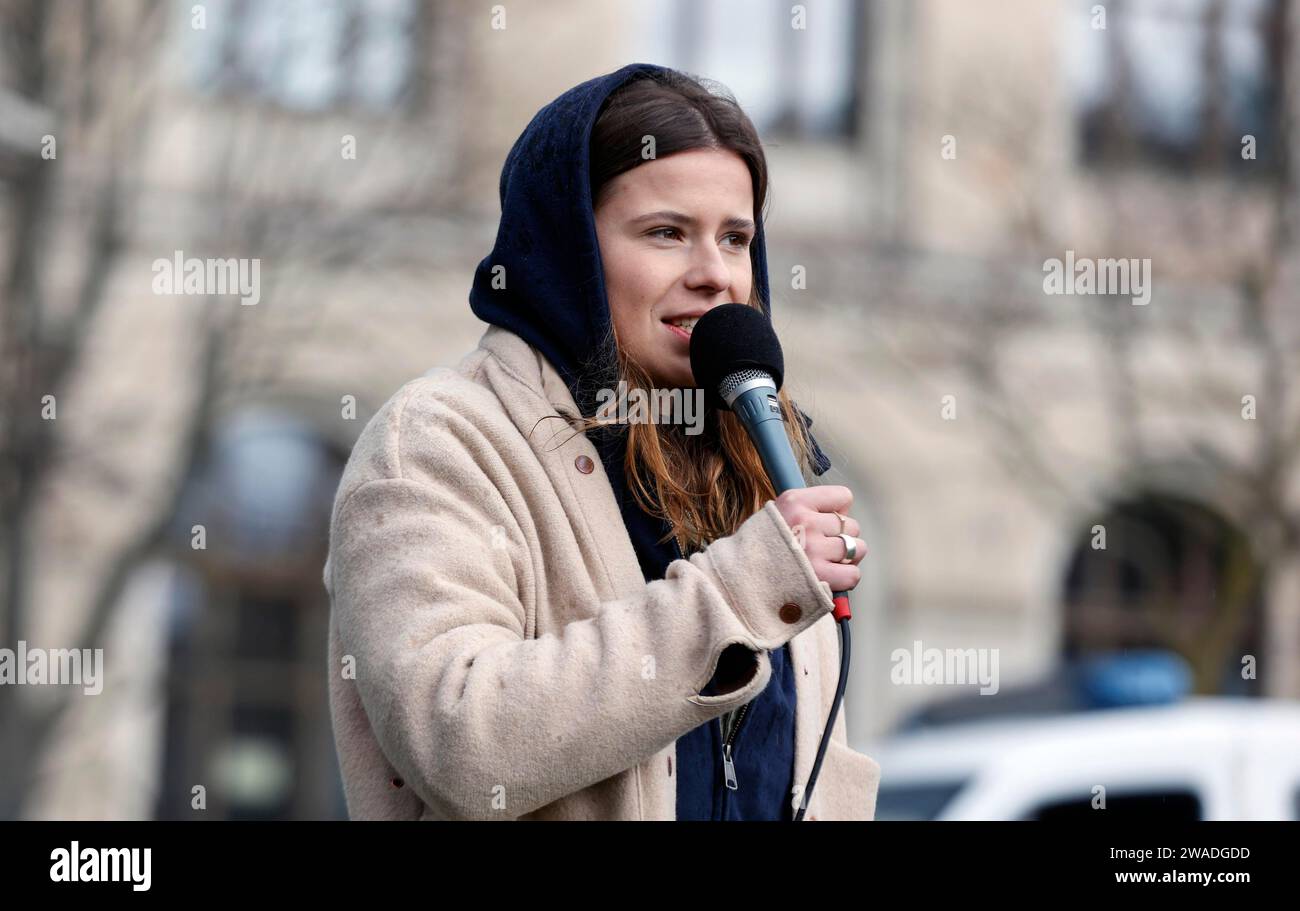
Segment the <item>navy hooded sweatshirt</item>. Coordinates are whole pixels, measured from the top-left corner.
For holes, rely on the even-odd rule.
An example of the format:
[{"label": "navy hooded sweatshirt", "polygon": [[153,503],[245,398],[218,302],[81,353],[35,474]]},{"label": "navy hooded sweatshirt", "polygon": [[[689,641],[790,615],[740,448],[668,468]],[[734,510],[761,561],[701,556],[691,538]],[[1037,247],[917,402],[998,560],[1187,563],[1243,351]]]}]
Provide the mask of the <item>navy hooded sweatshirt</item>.
[{"label": "navy hooded sweatshirt", "polygon": [[[470,295],[471,310],[483,321],[507,328],[537,348],[563,377],[584,417],[595,414],[598,389],[614,387],[611,326],[592,206],[589,167],[590,131],[607,97],[625,82],[664,70],[652,64],[632,64],[569,89],[537,113],[508,153],[500,179],[501,220],[493,251],[478,265]],[[677,740],[677,819],[682,820],[790,820],[793,783],[795,685],[787,646],[770,652],[772,675],[766,689],[750,702],[733,744],[737,789],[725,788],[720,722],[713,719]],[[623,468],[625,436],[600,429],[588,432],[602,459],[647,582],[662,578],[669,564],[681,556],[674,538],[659,542],[671,530],[667,522],[644,511],[629,492]],[[756,234],[750,246],[753,283],[770,319],[770,302],[763,225],[755,212]],[[814,472],[820,476],[831,464],[813,438]],[[812,420],[799,411],[807,426]]]}]

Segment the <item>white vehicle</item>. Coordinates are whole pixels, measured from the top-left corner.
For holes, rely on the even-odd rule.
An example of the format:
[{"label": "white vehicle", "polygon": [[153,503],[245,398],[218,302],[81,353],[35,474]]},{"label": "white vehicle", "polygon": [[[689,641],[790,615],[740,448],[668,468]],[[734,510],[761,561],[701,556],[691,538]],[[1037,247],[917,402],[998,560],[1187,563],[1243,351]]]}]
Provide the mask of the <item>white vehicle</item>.
[{"label": "white vehicle", "polygon": [[[1300,703],[1205,696],[1157,706],[1112,708],[1044,717],[960,723],[906,732],[864,747],[881,765],[882,772],[876,819],[1009,820],[1098,818],[1104,811],[1127,819],[1300,820]],[[1094,808],[1104,795],[1105,811]]]}]

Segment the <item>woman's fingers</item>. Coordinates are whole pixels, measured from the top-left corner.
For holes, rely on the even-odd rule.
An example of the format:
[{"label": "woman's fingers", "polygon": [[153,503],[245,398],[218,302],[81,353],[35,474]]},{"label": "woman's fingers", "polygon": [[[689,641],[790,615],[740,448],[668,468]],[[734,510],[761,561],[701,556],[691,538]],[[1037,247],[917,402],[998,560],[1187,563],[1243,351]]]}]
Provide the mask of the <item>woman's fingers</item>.
[{"label": "woman's fingers", "polygon": [[[812,556],[838,553],[842,557],[845,548],[842,540],[838,536],[841,532],[840,518],[833,513],[814,513],[806,520],[807,524],[799,526],[796,534],[804,539],[828,539],[830,543],[829,547],[815,550],[805,544],[805,552]],[[859,540],[858,551],[859,559],[864,551],[864,543],[859,539],[860,531],[859,523],[851,517],[846,517],[843,526],[843,533]],[[826,555],[825,559],[838,559]]]},{"label": "woman's fingers", "polygon": [[852,493],[847,487],[829,485],[818,487],[793,489],[785,491],[776,498],[775,504],[791,528],[802,525],[811,533],[834,534],[839,532],[840,515],[846,515],[844,533],[857,535],[860,531],[855,520],[847,517],[847,512],[852,500]]},{"label": "woman's fingers", "polygon": [[[815,518],[817,528],[820,533],[827,536],[835,536],[842,532],[856,538],[861,534],[859,524],[852,516],[845,516],[844,526],[841,530],[839,516],[832,512],[818,513]],[[838,515],[845,515],[841,511]]]},{"label": "woman's fingers", "polygon": [[[837,535],[831,536],[822,536],[819,542],[815,542],[813,546],[817,549],[814,555],[831,563],[839,564],[846,555],[847,547],[845,541]],[[849,536],[854,539],[856,548],[852,561],[853,565],[859,564],[866,554],[867,548],[865,541],[855,536]]]},{"label": "woman's fingers", "polygon": [[[830,585],[833,591],[848,591],[857,585],[861,577],[858,565],[867,553],[866,543],[859,536],[861,530],[858,522],[846,514],[852,503],[852,493],[847,487],[832,485],[787,490],[776,498],[776,506],[800,542],[818,578]],[[844,518],[842,532],[855,540],[856,550],[850,563],[841,563],[847,552],[846,542],[838,536],[841,531],[841,514]]]},{"label": "woman's fingers", "polygon": [[816,575],[819,579],[826,582],[834,592],[849,591],[856,587],[861,579],[861,569],[855,564],[841,564],[822,561],[813,565],[817,567]]},{"label": "woman's fingers", "polygon": [[852,504],[852,492],[849,488],[838,485],[820,485],[812,487],[791,489],[783,492],[776,499],[777,508],[783,513],[805,509],[812,512],[827,513],[835,512],[846,513]]},{"label": "woman's fingers", "polygon": [[836,516],[828,515],[835,528],[811,542],[806,550],[814,563],[816,574],[830,585],[833,591],[850,591],[861,581],[860,564],[867,552],[866,542],[857,536],[857,523],[850,518],[845,523],[845,533],[855,541],[855,551],[851,563],[840,562],[847,556],[847,543],[836,533],[840,522]]}]

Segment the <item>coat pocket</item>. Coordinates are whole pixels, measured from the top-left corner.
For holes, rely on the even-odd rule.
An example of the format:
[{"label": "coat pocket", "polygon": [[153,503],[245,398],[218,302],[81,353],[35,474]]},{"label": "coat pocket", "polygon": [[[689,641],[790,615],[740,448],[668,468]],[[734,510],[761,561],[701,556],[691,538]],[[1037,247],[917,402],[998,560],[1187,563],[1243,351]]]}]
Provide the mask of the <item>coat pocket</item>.
[{"label": "coat pocket", "polygon": [[872,758],[832,739],[828,745],[805,821],[840,820],[871,821],[874,816],[881,772],[879,764]]}]

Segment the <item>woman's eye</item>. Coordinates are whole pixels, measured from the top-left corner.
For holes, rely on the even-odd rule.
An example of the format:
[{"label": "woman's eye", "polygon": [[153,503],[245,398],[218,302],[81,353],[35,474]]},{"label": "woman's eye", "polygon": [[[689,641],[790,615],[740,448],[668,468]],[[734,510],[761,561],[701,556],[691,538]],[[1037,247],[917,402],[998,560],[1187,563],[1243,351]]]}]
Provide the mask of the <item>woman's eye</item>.
[{"label": "woman's eye", "polygon": [[[647,235],[668,240],[680,239],[682,235],[680,230],[674,227],[662,227],[651,230]],[[724,241],[731,245],[742,247],[748,246],[749,242],[747,235],[737,232],[732,232],[724,237]]]}]

